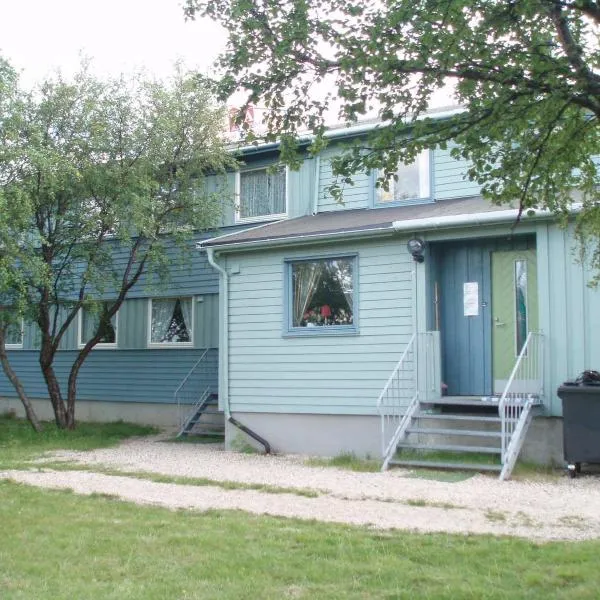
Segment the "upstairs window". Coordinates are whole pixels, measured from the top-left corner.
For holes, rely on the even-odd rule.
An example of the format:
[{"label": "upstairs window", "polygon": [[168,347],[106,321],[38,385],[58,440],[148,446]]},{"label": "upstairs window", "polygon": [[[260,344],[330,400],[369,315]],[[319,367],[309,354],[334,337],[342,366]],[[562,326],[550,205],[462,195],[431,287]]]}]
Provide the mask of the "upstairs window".
[{"label": "upstairs window", "polygon": [[245,171],[238,173],[237,182],[237,195],[239,204],[237,210],[237,221],[256,221],[266,218],[272,218],[285,216],[287,212],[286,191],[286,170],[284,166],[273,170],[267,167]]},{"label": "upstairs window", "polygon": [[356,256],[330,257],[288,262],[288,287],[290,300],[288,310],[288,332],[305,334],[331,332],[356,332]]},{"label": "upstairs window", "polygon": [[400,163],[394,176],[390,177],[387,191],[382,187],[378,187],[376,191],[376,202],[383,205],[416,202],[429,199],[431,195],[430,188],[430,152],[427,150],[420,153],[414,162],[410,163]]},{"label": "upstairs window", "polygon": [[150,327],[149,344],[154,345],[168,344],[173,345],[191,345],[193,340],[193,307],[192,298],[168,298],[164,299],[151,299],[150,304]]},{"label": "upstairs window", "polygon": [[101,338],[97,345],[99,347],[116,347],[117,343],[117,327],[118,313],[108,319],[108,311],[111,304],[107,302],[103,302],[94,308],[82,308],[79,313],[79,335],[78,344],[82,348],[96,333],[100,324],[101,320],[107,321],[105,329]]}]

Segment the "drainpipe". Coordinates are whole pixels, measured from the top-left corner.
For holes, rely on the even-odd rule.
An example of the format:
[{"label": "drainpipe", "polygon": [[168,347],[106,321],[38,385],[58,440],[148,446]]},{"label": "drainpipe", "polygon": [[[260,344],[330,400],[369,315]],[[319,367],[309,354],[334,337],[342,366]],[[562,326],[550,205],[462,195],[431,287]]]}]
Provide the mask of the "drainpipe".
[{"label": "drainpipe", "polygon": [[245,426],[231,415],[229,400],[229,377],[228,373],[229,367],[229,314],[228,305],[229,283],[227,271],[215,261],[214,249],[209,247],[207,250],[207,256],[209,264],[221,274],[222,287],[221,291],[222,323],[222,327],[223,335],[220,335],[219,362],[219,396],[222,401],[223,409],[226,420],[251,437],[263,446],[266,454],[271,454],[271,449],[270,444],[263,438]]},{"label": "drainpipe", "polygon": [[320,154],[317,154],[315,161],[315,181],[314,188],[313,207],[312,214],[315,215],[318,213],[319,189],[320,185]]}]

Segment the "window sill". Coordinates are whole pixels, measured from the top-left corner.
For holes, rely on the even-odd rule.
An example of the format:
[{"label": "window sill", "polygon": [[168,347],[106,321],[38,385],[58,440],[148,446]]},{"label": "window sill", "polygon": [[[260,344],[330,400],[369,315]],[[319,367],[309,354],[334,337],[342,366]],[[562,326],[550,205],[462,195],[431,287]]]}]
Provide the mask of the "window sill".
[{"label": "window sill", "polygon": [[[114,350],[118,348],[118,344],[116,343],[98,343],[91,349],[93,350],[97,349],[104,350]],[[78,344],[78,349],[81,349],[80,350],[85,347],[85,344]]]},{"label": "window sill", "polygon": [[382,202],[375,201],[373,207],[374,209],[406,206],[433,203],[435,202],[434,198],[430,197],[425,198],[419,198],[407,199],[398,201]]},{"label": "window sill", "polygon": [[190,349],[194,347],[193,342],[167,342],[163,343],[148,343],[147,346],[148,349],[182,348]]},{"label": "window sill", "polygon": [[23,344],[5,344],[5,349],[8,350],[22,350],[23,348]]},{"label": "window sill", "polygon": [[301,328],[296,328],[288,330],[283,333],[283,338],[304,337],[338,336],[359,336],[359,331],[358,327],[303,327]]},{"label": "window sill", "polygon": [[243,218],[236,215],[235,220],[235,224],[247,224],[267,222],[281,220],[288,218],[288,213],[282,213],[280,214],[268,215],[264,215],[253,217],[247,217]]}]

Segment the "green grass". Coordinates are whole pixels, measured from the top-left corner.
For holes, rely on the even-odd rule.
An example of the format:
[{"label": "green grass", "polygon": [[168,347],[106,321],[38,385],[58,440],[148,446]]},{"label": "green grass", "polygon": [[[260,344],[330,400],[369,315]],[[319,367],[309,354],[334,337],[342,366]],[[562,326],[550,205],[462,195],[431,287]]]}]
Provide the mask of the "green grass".
[{"label": "green grass", "polygon": [[381,462],[367,458],[365,459],[357,457],[354,453],[342,453],[334,457],[328,458],[313,457],[306,460],[305,464],[309,466],[324,467],[334,467],[359,472],[377,472],[381,470]]},{"label": "green grass", "polygon": [[16,468],[21,466],[45,452],[62,449],[73,450],[86,450],[114,446],[127,437],[149,435],[158,432],[155,428],[122,422],[104,423],[79,423],[74,431],[59,430],[53,422],[43,422],[44,429],[42,433],[37,434],[25,420],[6,417],[0,417],[0,468]]},{"label": "green grass", "polygon": [[473,464],[500,465],[500,459],[498,455],[492,455],[484,453],[474,453],[441,451],[415,450],[403,450],[396,455],[397,458],[407,460],[427,460],[433,462],[466,463]]},{"label": "green grass", "polygon": [[249,515],[239,512],[210,512],[176,511],[121,502],[100,494],[85,498],[68,492],[48,491],[9,482],[0,482],[0,597],[4,600],[82,600],[247,599],[276,600],[288,598],[361,600],[430,598],[435,600],[464,599],[595,599],[600,585],[599,542],[538,544],[509,537],[473,536],[387,532],[349,526]]},{"label": "green grass", "polygon": [[146,471],[130,471],[111,468],[100,465],[90,466],[59,462],[44,463],[42,470],[57,470],[65,472],[72,471],[82,471],[98,473],[109,475],[127,477],[161,483],[196,486],[213,486],[228,490],[252,490],[272,494],[290,494],[305,497],[315,498],[321,495],[319,491],[306,488],[283,487],[265,484],[240,482],[224,480],[218,480],[207,478],[191,477],[168,475]]}]

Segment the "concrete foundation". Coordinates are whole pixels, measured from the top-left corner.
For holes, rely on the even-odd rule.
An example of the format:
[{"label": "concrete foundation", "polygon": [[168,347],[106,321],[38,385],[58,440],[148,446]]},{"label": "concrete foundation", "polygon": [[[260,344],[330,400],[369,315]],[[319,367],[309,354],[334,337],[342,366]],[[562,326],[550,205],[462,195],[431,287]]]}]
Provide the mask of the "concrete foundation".
[{"label": "concrete foundation", "polygon": [[[103,422],[122,421],[165,428],[176,429],[179,424],[179,419],[177,405],[158,403],[109,402],[78,400],[76,407],[76,419],[80,421]],[[39,418],[43,420],[54,420],[54,414],[49,399],[31,399],[32,404]],[[11,398],[0,398],[0,414],[11,411],[20,417],[24,417],[25,413],[20,400]]]},{"label": "concrete foundation", "polygon": [[[344,453],[350,452],[363,457],[381,457],[380,420],[378,416],[356,416],[300,414],[245,413],[235,413],[234,417],[271,443],[273,452],[282,453],[295,453],[322,456],[334,456]],[[563,465],[562,432],[562,418],[537,417],[533,421],[525,440],[520,459],[532,463],[547,465]],[[260,451],[262,446],[228,422],[226,428],[226,448],[231,449],[241,449],[249,444]],[[445,440],[435,439],[439,443]]]}]

